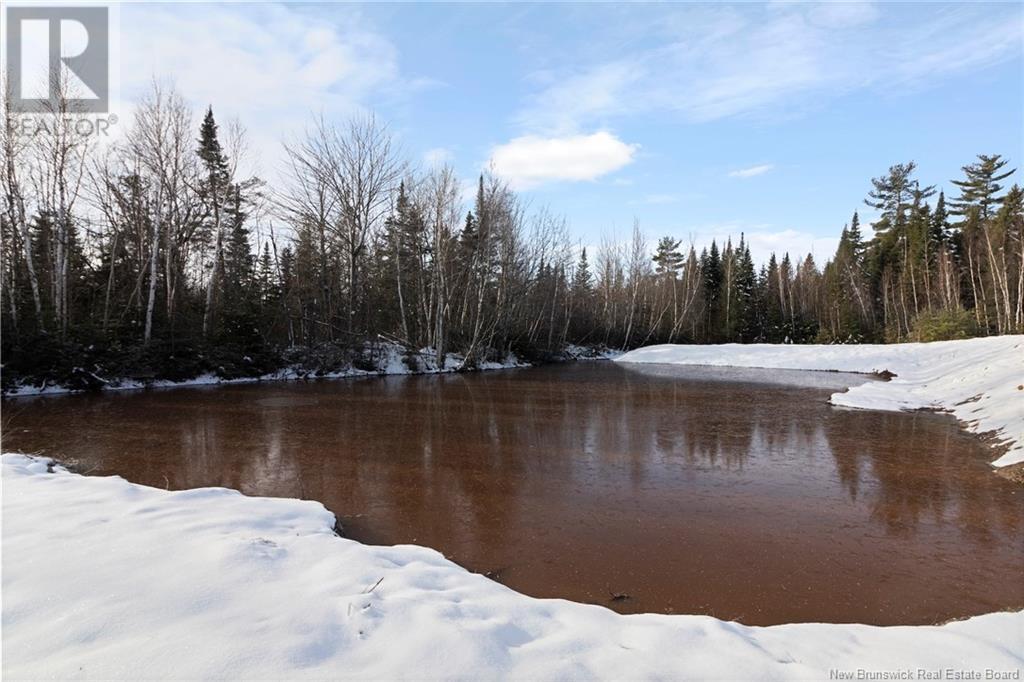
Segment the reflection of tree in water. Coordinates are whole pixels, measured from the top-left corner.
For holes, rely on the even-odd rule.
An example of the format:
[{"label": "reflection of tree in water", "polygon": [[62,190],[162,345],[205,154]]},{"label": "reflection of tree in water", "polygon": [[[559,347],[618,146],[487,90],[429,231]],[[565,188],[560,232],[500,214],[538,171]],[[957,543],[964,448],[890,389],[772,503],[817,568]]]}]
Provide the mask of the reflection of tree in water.
[{"label": "reflection of tree in water", "polygon": [[[899,413],[838,410],[824,420],[838,476],[853,500],[860,494],[868,496],[872,519],[883,525],[889,533],[897,535],[917,532],[922,523],[947,528],[950,521],[965,535],[982,544],[993,543],[1001,534],[1013,537],[1021,531],[1024,509],[1009,496],[1012,486],[994,479],[985,462],[987,454],[976,439],[959,431],[952,419],[928,413]],[[945,435],[941,440],[936,438],[937,433]]]},{"label": "reflection of tree in water", "polygon": [[372,542],[414,541],[441,548],[460,557],[489,557],[477,570],[492,570],[529,560],[512,553],[550,530],[552,539],[601,525],[592,514],[666,514],[692,494],[689,509],[715,508],[713,497],[727,494],[723,509],[826,509],[846,498],[895,539],[915,533],[937,547],[964,537],[1011,559],[1024,524],[1020,499],[990,473],[978,442],[934,415],[847,411],[827,406],[828,388],[728,382],[707,375],[691,380],[621,370],[615,365],[577,365],[518,372],[235,387],[84,398],[68,410],[63,403],[18,415],[31,431],[24,436],[12,435],[12,447],[47,447],[47,438],[74,448],[84,467],[158,487],[228,486],[250,494],[304,497],[324,502],[355,537]]}]

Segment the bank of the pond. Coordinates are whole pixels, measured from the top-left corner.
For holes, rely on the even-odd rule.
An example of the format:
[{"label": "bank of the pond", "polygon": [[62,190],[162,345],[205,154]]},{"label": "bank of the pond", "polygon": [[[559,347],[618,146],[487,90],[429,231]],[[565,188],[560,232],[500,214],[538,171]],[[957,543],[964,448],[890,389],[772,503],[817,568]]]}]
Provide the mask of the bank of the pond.
[{"label": "bank of the pond", "polygon": [[634,350],[617,358],[618,362],[724,366],[873,373],[887,372],[896,375],[888,382],[872,381],[832,395],[830,403],[844,407],[881,410],[935,409],[951,412],[972,432],[990,435],[1001,454],[992,464],[998,468],[1024,463],[1024,335],[1014,335],[942,342],[881,345],[771,345],[766,344],[705,346],[689,345],[657,345]]},{"label": "bank of the pond", "polygon": [[526,597],[452,563],[433,550],[416,546],[366,546],[333,534],[334,516],[316,502],[246,497],[231,490],[211,488],[172,492],[131,484],[117,477],[84,477],[20,454],[3,455],[3,672],[5,678],[107,678],[445,679],[477,677],[539,679],[837,679],[836,673],[923,669],[1018,675],[1024,666],[1024,612],[991,614],[940,626],[892,627],[816,624],[749,627],[704,616],[619,615],[602,607]]},{"label": "bank of the pond", "polygon": [[[504,353],[490,352],[487,356],[501,359],[486,359],[467,364],[465,356],[459,353],[445,353],[444,362],[438,362],[436,350],[429,348],[412,351],[399,344],[387,342],[368,346],[347,360],[318,363],[311,357],[302,363],[293,363],[273,371],[244,376],[235,376],[231,373],[206,371],[183,379],[114,377],[104,375],[102,370],[88,370],[83,367],[75,368],[79,386],[57,381],[38,382],[15,380],[3,389],[3,397],[19,397],[76,393],[87,390],[102,391],[121,391],[158,388],[259,383],[263,382],[324,380],[374,376],[438,374],[466,371],[480,371],[531,367],[537,362],[527,360],[510,351]],[[542,354],[541,362],[557,362],[613,359],[623,353],[600,346],[568,345],[559,352]]]},{"label": "bank of the pond", "polygon": [[[302,380],[339,379],[380,375],[432,374],[460,371],[464,369],[484,370],[529,367],[531,363],[522,360],[513,353],[506,353],[500,361],[483,361],[466,368],[465,357],[455,353],[446,353],[444,363],[437,362],[436,353],[430,348],[411,353],[402,345],[386,343],[377,345],[360,353],[355,361],[345,361],[340,366],[322,367],[294,364],[269,372],[248,376],[233,376],[212,372],[203,372],[189,378],[175,380],[154,378],[143,380],[127,377],[106,377],[99,373],[79,368],[79,373],[88,374],[88,384],[92,390],[117,391],[160,388]],[[58,382],[18,382],[4,390],[5,397],[69,394],[86,390]]]},{"label": "bank of the pond", "polygon": [[251,496],[314,499],[337,515],[346,537],[366,544],[431,546],[456,563],[530,596],[604,605],[620,613],[698,614],[755,625],[816,622],[926,625],[1024,606],[1024,583],[1016,579],[1024,559],[1024,496],[1019,488],[992,475],[986,446],[945,414],[838,409],[828,404],[830,394],[864,382],[864,374],[596,362],[547,363],[531,369],[333,381],[297,381],[19,399],[5,404],[3,444],[7,451],[43,454],[89,475],[112,476],[161,489],[230,488]]}]

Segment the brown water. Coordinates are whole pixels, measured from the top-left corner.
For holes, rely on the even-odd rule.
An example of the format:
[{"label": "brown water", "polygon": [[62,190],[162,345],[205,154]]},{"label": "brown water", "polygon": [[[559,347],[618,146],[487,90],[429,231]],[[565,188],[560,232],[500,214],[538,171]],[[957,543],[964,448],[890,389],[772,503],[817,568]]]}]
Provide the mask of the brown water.
[{"label": "brown water", "polygon": [[1024,605],[1024,489],[990,473],[990,453],[946,415],[842,410],[825,404],[829,394],[866,378],[841,374],[582,363],[572,365],[472,374],[230,386],[19,400],[6,403],[4,449],[42,452],[96,475],[119,474],[134,482],[160,487],[228,486],[249,494],[319,499],[339,517],[345,535],[369,543],[417,543],[438,549],[455,561],[527,594],[603,604],[622,612],[702,613],[758,625],[798,621],[926,623]]}]

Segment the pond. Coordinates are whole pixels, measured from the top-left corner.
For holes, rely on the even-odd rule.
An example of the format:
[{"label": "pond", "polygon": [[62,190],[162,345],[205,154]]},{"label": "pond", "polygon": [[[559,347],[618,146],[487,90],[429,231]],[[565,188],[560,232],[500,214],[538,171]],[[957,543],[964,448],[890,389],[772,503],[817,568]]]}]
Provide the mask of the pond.
[{"label": "pond", "polygon": [[4,450],[45,453],[91,475],[120,475],[133,482],[173,489],[223,485],[253,495],[296,497],[320,501],[338,516],[343,535],[366,543],[427,545],[456,562],[528,595],[602,604],[620,612],[699,613],[758,625],[806,621],[918,624],[1024,606],[1024,489],[991,473],[991,452],[947,415],[846,410],[826,404],[829,394],[870,378],[846,374],[581,362],[567,365],[467,374],[219,386],[13,400],[4,405]]}]

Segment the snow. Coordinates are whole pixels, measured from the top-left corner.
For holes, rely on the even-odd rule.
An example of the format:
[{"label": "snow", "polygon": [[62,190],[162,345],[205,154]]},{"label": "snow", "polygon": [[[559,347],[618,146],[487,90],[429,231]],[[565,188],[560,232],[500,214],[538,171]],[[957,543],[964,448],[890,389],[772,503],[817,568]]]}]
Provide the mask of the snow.
[{"label": "snow", "polygon": [[819,624],[749,627],[704,616],[620,615],[598,606],[526,597],[452,563],[434,550],[416,546],[372,547],[335,536],[333,515],[316,502],[248,497],[219,487],[172,492],[131,484],[117,477],[84,477],[23,455],[3,454],[3,674],[5,678],[450,679],[830,679],[830,672],[914,670],[1019,671],[1024,665],[1024,612],[1000,612],[938,626],[895,627]]},{"label": "snow", "polygon": [[[465,357],[456,353],[446,353],[444,367],[438,369],[435,350],[428,348],[421,349],[418,354],[422,364],[418,369],[412,369],[405,363],[406,349],[399,344],[383,343],[375,346],[372,352],[378,370],[365,370],[350,366],[336,371],[319,372],[296,366],[286,368],[259,376],[236,378],[226,378],[207,373],[182,381],[158,380],[145,383],[130,379],[103,380],[102,391],[134,390],[148,388],[163,388],[301,380],[336,379],[382,375],[401,375],[446,373],[464,370]],[[66,394],[77,391],[65,386],[52,384],[34,385],[22,384],[3,392],[5,396],[14,397]],[[514,353],[508,352],[501,362],[489,361],[478,363],[476,370],[492,370],[530,367],[529,363],[521,361]],[[367,354],[372,353],[368,347]]]},{"label": "snow", "polygon": [[829,402],[841,407],[897,411],[902,410],[929,409],[949,411],[971,431],[994,436],[1006,450],[992,465],[1000,467],[1024,462],[1024,336],[1015,335],[940,342],[879,345],[801,345],[737,344],[715,345],[658,345],[638,349],[616,358],[617,362],[747,367],[875,373],[889,372],[897,376],[886,382],[872,381],[832,395]]},{"label": "snow", "polygon": [[601,360],[612,360],[622,355],[623,351],[611,349],[604,346],[599,346],[595,347],[572,344],[568,344],[564,349],[564,354],[567,358],[578,361]]}]

